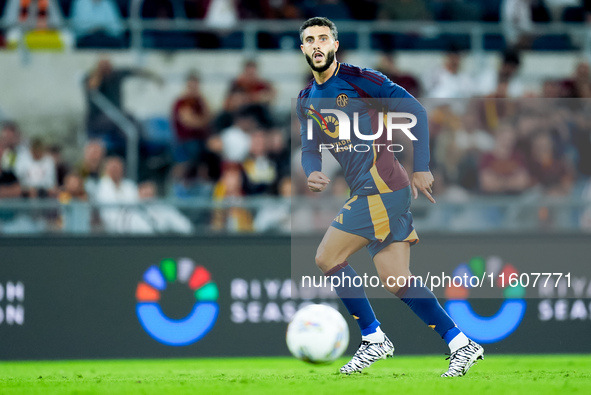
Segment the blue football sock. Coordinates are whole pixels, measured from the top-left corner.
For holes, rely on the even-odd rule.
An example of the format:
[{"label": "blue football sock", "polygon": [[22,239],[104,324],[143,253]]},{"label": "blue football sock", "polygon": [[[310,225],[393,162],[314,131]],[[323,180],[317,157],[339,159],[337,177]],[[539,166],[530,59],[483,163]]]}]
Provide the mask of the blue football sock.
[{"label": "blue football sock", "polygon": [[413,278],[407,282],[406,286],[400,289],[396,294],[404,303],[408,305],[415,314],[426,324],[437,332],[448,344],[460,332],[453,321],[442,307],[433,293],[417,279]]},{"label": "blue football sock", "polygon": [[[380,324],[375,315],[364,290],[362,280],[351,266],[346,262],[336,266],[324,274],[328,277],[334,277],[331,282],[337,294],[344,304],[348,311],[356,320],[361,330],[362,336],[366,336],[375,332]],[[359,279],[354,281],[355,277]]]},{"label": "blue football sock", "polygon": [[461,333],[461,331],[455,325],[454,327],[450,329],[442,336],[446,343],[449,344],[455,337]]}]

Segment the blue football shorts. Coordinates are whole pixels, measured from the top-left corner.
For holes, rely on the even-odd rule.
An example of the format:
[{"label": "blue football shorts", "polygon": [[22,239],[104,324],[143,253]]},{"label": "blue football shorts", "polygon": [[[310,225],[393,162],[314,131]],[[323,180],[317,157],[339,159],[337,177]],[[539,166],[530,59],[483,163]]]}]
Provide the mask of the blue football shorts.
[{"label": "blue football shorts", "polygon": [[411,246],[420,241],[413,225],[412,215],[410,211],[411,195],[410,186],[400,190],[388,193],[364,196],[360,195],[354,195],[348,200],[330,225],[347,233],[355,234],[370,240],[367,248],[372,258],[380,251],[393,242],[409,242]]}]

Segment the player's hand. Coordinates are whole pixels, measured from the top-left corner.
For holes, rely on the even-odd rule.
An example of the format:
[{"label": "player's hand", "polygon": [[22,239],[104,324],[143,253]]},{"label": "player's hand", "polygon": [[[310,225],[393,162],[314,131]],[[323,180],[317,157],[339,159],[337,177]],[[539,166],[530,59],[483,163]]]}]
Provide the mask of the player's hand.
[{"label": "player's hand", "polygon": [[313,192],[322,192],[330,182],[329,178],[321,172],[317,171],[312,172],[308,178],[308,188]]},{"label": "player's hand", "polygon": [[413,173],[411,184],[412,192],[415,200],[418,198],[418,191],[421,191],[432,203],[436,203],[435,199],[432,196],[432,187],[434,179],[430,171],[425,172],[417,172]]}]

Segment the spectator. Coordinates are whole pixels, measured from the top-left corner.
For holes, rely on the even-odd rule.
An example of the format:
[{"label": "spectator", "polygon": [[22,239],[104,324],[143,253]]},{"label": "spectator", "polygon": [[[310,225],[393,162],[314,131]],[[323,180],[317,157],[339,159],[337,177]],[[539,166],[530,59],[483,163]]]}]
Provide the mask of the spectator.
[{"label": "spectator", "polygon": [[[19,183],[14,173],[11,169],[3,169],[0,165],[0,199],[15,199],[21,197],[22,191]],[[14,210],[8,209],[0,210],[0,229],[4,232],[5,224],[13,221],[17,214]],[[0,140],[0,156],[1,158],[6,148]]]},{"label": "spectator", "polygon": [[8,0],[4,12],[3,21],[8,27],[13,27],[20,24],[26,24],[33,26],[37,29],[46,29],[52,27],[60,27],[63,23],[61,12],[58,5],[55,0],[38,1],[24,0]]},{"label": "spectator", "polygon": [[[21,196],[22,191],[18,180],[12,170],[4,170],[0,165],[0,199],[7,198],[17,198]],[[0,157],[3,153],[5,151],[5,147],[0,142]],[[4,213],[0,213],[0,219],[4,219]]]},{"label": "spectator", "polygon": [[530,178],[525,161],[522,156],[514,149],[515,145],[514,131],[511,125],[505,124],[497,131],[495,146],[492,152],[483,155],[480,162],[479,171],[479,175],[481,191],[487,194],[517,194],[522,192],[530,186]]},{"label": "spectator", "polygon": [[[585,0],[544,0],[544,4],[547,8],[547,10],[551,16],[552,21],[557,22],[561,22],[563,14],[566,8],[570,8],[578,6],[585,2]],[[581,14],[581,20],[584,18]],[[583,12],[583,9],[579,10]]]},{"label": "spectator", "polygon": [[[232,232],[247,232],[253,230],[253,221],[252,214],[247,209],[240,207],[232,207],[225,209],[216,209],[213,214],[212,221],[212,229],[219,231],[224,230]],[[224,170],[220,179],[214,188],[213,197],[214,201],[226,201],[239,203],[244,195],[243,186],[243,178],[240,166],[235,164],[228,164]]]},{"label": "spectator", "polygon": [[562,82],[562,92],[565,98],[591,98],[591,76],[589,63],[582,61],[577,64],[574,74],[571,78],[567,79]]},{"label": "spectator", "polygon": [[480,125],[492,135],[498,129],[502,121],[516,115],[518,110],[517,105],[518,101],[512,100],[505,100],[507,97],[507,84],[503,82],[498,85],[496,90],[486,98],[483,100],[475,100],[472,110],[477,112],[480,120]]},{"label": "spectator", "polygon": [[501,95],[504,97],[519,97],[523,96],[525,89],[523,80],[518,76],[518,72],[520,65],[520,55],[515,51],[511,50],[504,52],[501,64],[498,70],[485,69],[480,76],[478,85],[476,84],[478,91],[474,92],[480,96],[486,96],[493,95],[497,97]]},{"label": "spectator", "polygon": [[268,157],[274,162],[277,173],[276,191],[279,192],[279,183],[280,179],[286,176],[291,176],[291,144],[285,141],[284,133],[278,129],[273,129],[268,134],[267,142],[268,146]]},{"label": "spectator", "polygon": [[118,157],[110,157],[105,160],[104,169],[104,173],[100,180],[97,190],[97,201],[104,203],[132,203],[136,202],[138,197],[136,184],[132,181],[124,178],[124,164],[122,159]]},{"label": "spectator", "polygon": [[78,172],[69,172],[65,177],[63,186],[60,189],[58,196],[58,201],[63,205],[60,216],[57,221],[57,227],[67,232],[82,233],[88,233],[91,228],[91,208],[87,205],[70,205],[74,202],[86,202],[88,199],[88,194],[85,192],[83,179]]},{"label": "spectator", "polygon": [[[4,15],[0,20],[0,24],[9,28],[6,34],[6,40],[9,46],[16,47],[23,41],[28,44],[30,49],[59,49],[71,46],[72,37],[68,31],[64,29],[58,32],[56,30],[64,27],[64,20],[58,4],[56,0],[8,0],[4,11]],[[28,38],[32,39],[28,43],[24,38]],[[39,39],[35,40],[38,33]]]},{"label": "spectator", "polygon": [[251,140],[249,156],[243,163],[243,167],[246,181],[245,182],[244,188],[247,195],[252,195],[269,193],[277,178],[277,170],[275,164],[269,157],[268,153],[268,135],[264,132],[260,130],[251,133]]},{"label": "spectator", "polygon": [[501,7],[501,22],[503,29],[506,42],[509,47],[521,49],[530,47],[534,25],[531,7],[531,0],[503,0]]},{"label": "spectator", "polygon": [[553,80],[548,79],[543,82],[542,86],[541,97],[544,98],[560,98],[565,97],[565,93],[563,87],[559,81]]},{"label": "spectator", "polygon": [[58,200],[63,204],[69,204],[72,200],[83,201],[88,201],[88,195],[84,187],[84,181],[80,174],[76,172],[69,172],[64,178],[64,182],[62,186],[58,195]]},{"label": "spectator", "polygon": [[97,63],[95,67],[86,77],[84,83],[88,109],[87,112],[86,125],[88,136],[92,139],[98,138],[104,141],[106,145],[106,149],[109,154],[116,153],[123,155],[125,151],[125,144],[126,140],[124,134],[112,120],[103,111],[96,103],[93,96],[95,93],[99,93],[112,104],[112,106],[131,122],[135,122],[129,114],[125,114],[123,107],[122,87],[123,83],[127,78],[134,77],[139,77],[152,80],[159,84],[163,84],[163,80],[155,74],[146,70],[134,68],[125,68],[115,69],[108,58],[103,58]]},{"label": "spectator", "polygon": [[552,139],[549,133],[542,132],[533,137],[533,141],[531,147],[529,171],[532,176],[533,184],[541,186],[544,195],[553,196],[568,196],[571,191],[573,183],[573,172],[570,163],[564,158],[557,157]]},{"label": "spectator", "polygon": [[232,126],[236,116],[247,104],[248,98],[245,92],[239,89],[229,92],[224,102],[223,109],[215,118],[212,125],[215,132],[218,133],[227,128]]},{"label": "spectator", "polygon": [[460,186],[469,191],[477,191],[479,187],[478,174],[478,165],[482,155],[490,152],[494,149],[495,141],[491,135],[480,127],[477,114],[473,111],[467,110],[461,119],[461,125],[450,134],[443,134],[439,139],[436,146],[437,149],[436,156],[445,176],[445,181]]},{"label": "spectator", "polygon": [[21,133],[19,127],[15,122],[8,121],[3,123],[0,132],[0,144],[3,148],[3,152],[1,158],[1,167],[6,170],[14,172],[15,165],[19,157],[30,155],[28,148],[21,141]]},{"label": "spectator", "polygon": [[70,171],[69,166],[63,159],[61,154],[62,148],[58,145],[53,144],[49,147],[48,151],[51,156],[52,157],[56,167],[56,176],[57,186],[60,187],[64,185],[64,181],[66,176]]},{"label": "spectator", "polygon": [[72,7],[72,13],[71,20],[76,36],[78,48],[121,48],[123,45],[123,34],[124,30],[123,23],[118,7],[113,0],[74,0]]},{"label": "spectator", "polygon": [[[551,137],[549,133],[545,132],[541,132],[534,136],[531,148],[529,169],[534,185],[538,186],[539,190],[532,190],[533,196],[563,198],[570,196],[572,190],[574,178],[571,164],[563,157],[558,156]],[[548,227],[559,226],[570,226],[572,221],[570,209],[563,207],[542,206],[537,209],[538,226]]]},{"label": "spectator", "polygon": [[393,82],[401,86],[402,87],[415,97],[420,97],[421,93],[421,88],[417,79],[410,74],[406,74],[400,71],[396,65],[394,56],[392,53],[381,53],[379,59],[376,69],[388,77]]},{"label": "spectator", "polygon": [[44,144],[39,138],[31,140],[30,155],[20,155],[15,165],[15,172],[21,184],[25,196],[33,198],[56,197],[57,191],[56,186],[56,167],[52,157],[47,152]]},{"label": "spectator", "polygon": [[425,77],[424,86],[428,97],[433,98],[467,98],[472,96],[474,84],[471,77],[466,73],[461,71],[461,66],[462,60],[461,53],[455,48],[450,48],[446,53],[443,65],[439,66]]},{"label": "spectator", "polygon": [[238,21],[238,16],[237,3],[233,0],[210,0],[204,18],[206,25],[211,28],[218,29],[231,29]]},{"label": "spectator", "polygon": [[179,211],[174,207],[157,201],[157,188],[154,182],[148,181],[140,184],[138,188],[139,197],[142,202],[147,203],[144,207],[146,213],[153,228],[156,233],[175,233],[190,234],[193,229],[191,222]]},{"label": "spectator", "polygon": [[495,141],[491,135],[480,127],[477,114],[472,111],[466,111],[462,118],[462,128],[455,134],[455,143],[460,150],[465,153],[479,155],[490,152],[494,149]]},{"label": "spectator", "polygon": [[303,19],[302,12],[297,4],[299,2],[295,0],[277,0],[273,1],[268,1],[270,10],[270,14],[269,19]]},{"label": "spectator", "polygon": [[172,176],[172,195],[177,198],[182,199],[190,199],[197,198],[210,199],[212,194],[215,179],[220,177],[212,177],[210,165],[209,161],[203,161],[198,164],[189,162],[180,164],[173,169]]},{"label": "spectator", "polygon": [[84,148],[84,153],[82,161],[78,164],[77,169],[84,183],[84,187],[91,199],[94,199],[97,187],[100,180],[100,174],[101,168],[105,154],[105,146],[98,140],[94,140],[87,143]]},{"label": "spectator", "polygon": [[209,107],[200,90],[200,78],[194,73],[190,73],[186,81],[186,87],[184,93],[174,102],[172,113],[172,117],[175,133],[177,148],[175,153],[176,161],[181,162],[191,161],[199,162],[206,144],[206,140],[210,133],[209,124],[211,120],[211,115]]},{"label": "spectator", "polygon": [[230,92],[233,92],[237,90],[244,92],[247,97],[247,103],[252,104],[269,105],[275,96],[275,92],[271,84],[259,76],[257,63],[253,60],[249,60],[244,63],[244,67],[242,72],[231,84]]},{"label": "spectator", "polygon": [[139,198],[137,186],[133,181],[124,178],[124,164],[120,157],[111,157],[106,159],[104,167],[104,174],[98,185],[96,193],[96,202],[100,204],[111,205],[116,205],[120,204],[125,206],[119,207],[106,207],[100,209],[100,216],[104,227],[107,232],[114,233],[150,233],[153,231],[152,227],[142,214],[138,211],[137,207],[130,207],[127,205],[139,202]]},{"label": "spectator", "polygon": [[[241,111],[235,118],[233,125],[221,132],[219,138],[214,139],[210,144],[215,152],[220,150],[221,157],[226,162],[242,163],[247,157],[250,151],[251,139],[250,133],[260,127],[257,121],[248,111]],[[219,147],[212,147],[216,145]]]},{"label": "spectator", "polygon": [[521,154],[528,164],[532,160],[531,155],[533,152],[532,145],[535,135],[541,131],[548,129],[552,126],[551,120],[545,118],[543,114],[535,113],[528,114],[524,111],[520,111],[521,115],[514,120],[514,129],[513,127],[515,142],[514,148]]}]

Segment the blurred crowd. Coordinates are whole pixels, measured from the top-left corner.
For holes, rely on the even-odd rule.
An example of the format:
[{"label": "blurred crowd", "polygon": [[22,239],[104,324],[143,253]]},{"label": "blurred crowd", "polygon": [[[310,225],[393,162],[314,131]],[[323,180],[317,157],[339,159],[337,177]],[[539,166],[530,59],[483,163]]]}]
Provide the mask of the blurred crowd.
[{"label": "blurred crowd", "polygon": [[[67,161],[61,156],[64,146],[52,145],[38,137],[28,139],[15,122],[7,121],[0,126],[0,198],[44,199],[64,203],[70,209],[34,217],[4,210],[0,212],[1,231],[65,230],[149,233],[162,232],[192,233],[196,223],[210,230],[251,231],[289,231],[291,220],[289,206],[276,197],[292,196],[292,176],[295,194],[307,194],[298,159],[299,126],[289,114],[280,114],[274,107],[277,88],[262,75],[255,60],[245,60],[241,73],[228,82],[222,108],[213,108],[202,93],[200,70],[187,70],[184,87],[174,102],[168,103],[170,116],[165,119],[140,120],[124,110],[123,83],[130,78],[139,78],[150,84],[165,85],[164,78],[144,68],[115,66],[105,56],[84,75],[86,145],[77,161]],[[373,66],[421,100],[429,111],[432,169],[436,177],[435,196],[455,203],[475,196],[576,197],[591,198],[591,122],[588,100],[591,96],[591,76],[589,64],[583,60],[560,78],[546,80],[534,87],[520,72],[520,51],[535,44],[534,24],[555,21],[591,23],[591,1],[583,0],[326,0],[315,1],[236,0],[145,0],[140,11],[143,19],[189,18],[202,20],[213,30],[195,33],[186,45],[191,48],[232,48],[233,28],[240,20],[270,19],[299,20],[320,14],[335,20],[412,20],[501,22],[506,44],[498,68],[477,65],[473,72],[464,67],[463,45],[447,42],[443,62],[420,75],[398,68],[395,52],[383,52]],[[37,30],[44,31],[43,42],[51,42],[51,28],[62,36],[65,19],[78,48],[122,48],[128,40],[125,19],[129,17],[131,1],[115,0],[0,0],[0,14],[7,43]],[[540,224],[566,223],[591,229],[591,210],[573,215],[547,208],[534,213]],[[139,136],[139,169],[133,180],[125,177],[130,130]],[[161,203],[161,197],[181,202],[219,202],[219,208],[199,214]],[[330,195],[343,200],[349,192],[343,177],[328,159],[325,164],[332,181]],[[383,34],[375,37],[383,49],[398,49],[401,41],[413,47],[413,37]],[[163,29],[143,36],[148,44],[162,39],[179,44],[188,37]],[[252,210],[242,203],[249,197],[272,197],[260,210]],[[402,139],[405,149],[398,157],[408,170],[412,161],[410,145]],[[303,223],[321,222],[324,227],[327,219],[306,212],[296,218]],[[258,35],[259,48],[272,48],[273,33]],[[76,202],[98,203],[103,208],[92,210]],[[491,224],[498,215],[486,215],[479,221]],[[339,61],[346,61],[345,54],[339,53]]]},{"label": "blurred crowd", "polygon": [[[468,73],[462,65],[463,57],[461,52],[453,49],[448,52],[439,66],[434,66],[430,72],[420,76],[398,70],[392,54],[383,54],[375,67],[420,99],[429,114],[431,169],[435,177],[434,195],[440,202],[458,205],[480,201],[494,204],[496,197],[508,197],[517,205],[532,206],[527,218],[521,218],[523,226],[526,220],[532,228],[591,229],[591,210],[586,211],[567,206],[570,201],[591,200],[591,76],[589,63],[580,61],[570,73],[563,78],[546,80],[534,88],[525,84],[519,71],[521,62],[519,53],[513,50],[504,53],[497,69],[483,69],[476,73]],[[498,209],[479,210],[467,204],[464,209],[454,209],[444,213],[435,208],[430,210],[428,218],[430,226],[464,230],[492,229],[507,226],[507,216]],[[324,170],[332,181],[332,195],[345,200],[348,191],[339,167],[325,156]],[[395,142],[404,145],[403,151],[396,155],[407,170],[412,169],[412,143],[401,133]],[[294,171],[296,193],[313,197],[306,188],[303,173]],[[519,218],[511,218],[515,227]]]},{"label": "blurred crowd", "polygon": [[[150,30],[144,32],[145,46],[156,48],[240,48],[242,37],[231,30],[242,20],[301,20],[315,16],[325,16],[336,21],[348,20],[371,21],[465,21],[496,22],[502,24],[505,47],[527,48],[535,45],[534,24],[551,22],[584,23],[591,21],[591,1],[585,0],[322,0],[144,0],[138,14],[144,20],[156,20],[164,27],[170,19],[201,20],[210,29],[222,29],[216,33],[212,30],[198,32]],[[126,22],[131,12],[131,0],[0,0],[0,16],[5,32],[0,31],[0,48],[5,40],[8,46],[16,45],[23,35],[30,35],[28,45],[44,45],[56,48],[75,45],[79,48],[120,48],[129,46],[129,35]],[[399,49],[400,40],[415,43],[416,34],[398,36],[383,34],[376,38],[382,49]],[[281,37],[268,32],[259,32],[257,39],[259,48],[271,48],[280,46]],[[547,45],[570,46],[569,40],[559,37],[548,36],[544,41],[538,43],[538,50]],[[44,33],[37,36],[30,30],[31,26]]]},{"label": "blurred crowd", "polygon": [[[62,145],[48,145],[39,137],[27,139],[15,122],[7,121],[0,126],[0,197],[59,201],[69,209],[33,217],[2,210],[2,232],[49,230],[104,231],[114,233],[192,233],[196,226],[214,231],[289,231],[293,217],[307,227],[317,222],[320,228],[330,220],[309,210],[292,217],[287,199],[293,194],[310,196],[299,163],[299,125],[296,117],[279,114],[273,107],[276,91],[274,85],[262,76],[255,60],[246,60],[239,75],[229,82],[222,108],[213,110],[201,90],[201,77],[197,70],[187,72],[184,88],[170,105],[170,116],[161,126],[145,124],[124,111],[122,83],[129,77],[144,78],[148,83],[165,84],[161,77],[145,69],[114,66],[105,56],[89,71],[83,81],[87,104],[85,129],[88,140],[78,161],[70,164],[62,158]],[[497,69],[484,69],[475,74],[467,73],[462,65],[464,54],[451,47],[440,64],[421,76],[399,70],[393,54],[383,53],[374,67],[421,99],[429,113],[431,148],[431,167],[436,179],[435,196],[439,201],[464,202],[475,196],[513,196],[537,202],[544,198],[591,198],[591,111],[591,78],[588,63],[580,62],[568,77],[545,81],[536,89],[526,88],[520,73],[520,57],[517,51],[506,51]],[[558,211],[551,205],[535,212],[536,223],[549,226],[573,226],[591,229],[591,212]],[[118,117],[139,130],[140,163],[137,181],[125,177],[126,136]],[[337,167],[327,158],[323,169],[332,180],[329,194],[338,205],[350,192]],[[440,219],[465,230],[467,221],[493,226],[501,215],[480,212],[463,220],[461,215]],[[400,137],[404,150],[397,155],[406,169],[412,169],[412,150],[408,140]],[[200,212],[182,210],[183,204],[219,202],[217,208]],[[256,211],[247,205],[248,197],[269,198]],[[93,209],[76,202],[98,203],[101,208]],[[154,128],[166,137],[154,139]],[[182,204],[168,205],[163,197]]]},{"label": "blurred crowd", "polygon": [[[257,64],[253,61],[245,61],[242,73],[230,82],[223,108],[214,112],[201,92],[199,74],[194,70],[187,74],[184,89],[170,106],[170,119],[164,121],[165,141],[152,139],[147,126],[123,110],[122,83],[129,77],[143,78],[158,84],[164,83],[159,76],[144,69],[114,67],[108,58],[101,58],[84,79],[84,89],[87,100],[85,128],[88,139],[79,162],[67,164],[61,157],[62,146],[57,145],[47,146],[41,137],[27,139],[16,122],[8,121],[1,124],[0,139],[0,198],[53,199],[65,204],[80,202],[97,203],[104,208],[81,215],[87,222],[86,226],[69,223],[62,215],[47,215],[34,219],[13,213],[4,218],[1,231],[8,232],[60,229],[69,224],[82,231],[94,230],[115,233],[148,233],[165,232],[192,233],[192,222],[206,223],[212,230],[263,231],[280,226],[287,230],[289,211],[279,207],[284,219],[277,218],[277,209],[272,202],[256,216],[246,209],[225,208],[191,218],[169,205],[159,204],[153,199],[166,197],[180,202],[212,201],[231,201],[236,203],[246,196],[291,196],[289,131],[276,118],[270,107],[275,95],[274,87],[259,75]],[[128,140],[122,126],[126,124],[136,128],[140,135],[138,183],[124,176]],[[124,209],[113,205],[128,205]]]}]

